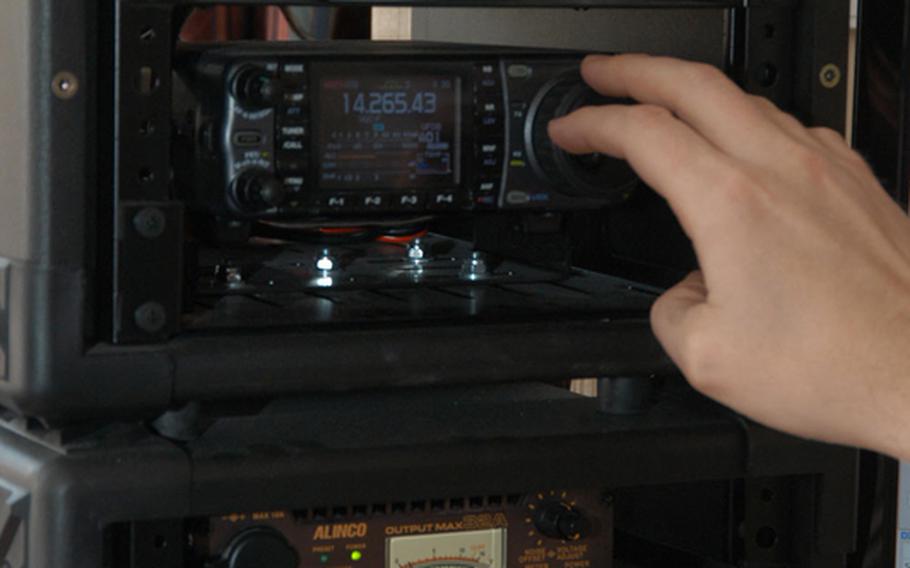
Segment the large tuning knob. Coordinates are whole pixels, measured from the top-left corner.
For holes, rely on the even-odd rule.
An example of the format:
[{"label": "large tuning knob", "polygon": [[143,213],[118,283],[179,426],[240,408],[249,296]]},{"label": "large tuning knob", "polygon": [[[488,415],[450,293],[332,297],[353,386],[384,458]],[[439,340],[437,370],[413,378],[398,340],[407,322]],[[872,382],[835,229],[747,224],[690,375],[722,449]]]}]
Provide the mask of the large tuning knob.
[{"label": "large tuning knob", "polygon": [[235,536],[230,542],[215,565],[222,568],[298,568],[298,557],[295,551],[288,543],[285,537],[277,531],[268,527],[253,527],[242,532]]},{"label": "large tuning knob", "polygon": [[577,197],[599,198],[611,202],[622,201],[638,183],[638,177],[626,162],[600,154],[572,155],[553,145],[547,131],[548,124],[552,119],[564,116],[583,106],[613,104],[622,104],[620,100],[608,98],[598,94],[582,82],[580,75],[574,72],[562,76],[546,84],[537,94],[533,100],[526,120],[525,135],[526,150],[531,164],[538,174],[557,187],[561,193]]},{"label": "large tuning knob", "polygon": [[282,204],[286,194],[283,184],[268,171],[259,169],[251,169],[243,172],[234,180],[232,188],[236,203],[241,210],[251,213],[273,208]]}]

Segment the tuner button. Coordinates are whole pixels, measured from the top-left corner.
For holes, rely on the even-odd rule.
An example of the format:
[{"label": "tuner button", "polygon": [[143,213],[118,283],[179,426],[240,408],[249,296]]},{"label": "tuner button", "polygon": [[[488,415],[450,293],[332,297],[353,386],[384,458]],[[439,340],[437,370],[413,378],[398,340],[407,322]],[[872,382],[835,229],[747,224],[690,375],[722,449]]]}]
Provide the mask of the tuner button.
[{"label": "tuner button", "polygon": [[264,170],[246,171],[235,180],[234,191],[237,203],[245,210],[258,210],[277,207],[283,203],[286,193],[284,186],[281,182],[268,172]]},{"label": "tuner button", "polygon": [[298,568],[298,557],[294,549],[290,547],[285,537],[276,530],[266,527],[255,527],[244,531],[234,537],[222,554],[222,560],[224,568]]},{"label": "tuner button", "polygon": [[233,83],[232,93],[242,107],[250,109],[261,109],[275,106],[279,99],[279,87],[275,76],[267,70],[254,66],[243,68],[236,76]]},{"label": "tuner button", "polygon": [[551,538],[574,541],[581,539],[591,533],[591,523],[581,512],[565,503],[559,502],[545,504],[539,508],[534,521],[535,526],[540,533]]}]

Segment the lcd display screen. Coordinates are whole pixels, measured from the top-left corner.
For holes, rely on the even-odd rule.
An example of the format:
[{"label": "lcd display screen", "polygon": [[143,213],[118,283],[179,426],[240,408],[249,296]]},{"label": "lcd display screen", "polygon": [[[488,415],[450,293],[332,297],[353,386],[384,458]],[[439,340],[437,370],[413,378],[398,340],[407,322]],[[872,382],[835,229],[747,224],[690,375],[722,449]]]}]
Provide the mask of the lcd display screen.
[{"label": "lcd display screen", "polygon": [[355,76],[322,76],[318,83],[316,142],[318,170],[318,187],[325,189],[407,189],[457,187],[460,183],[461,116],[461,77],[417,75],[400,76],[359,74]]}]

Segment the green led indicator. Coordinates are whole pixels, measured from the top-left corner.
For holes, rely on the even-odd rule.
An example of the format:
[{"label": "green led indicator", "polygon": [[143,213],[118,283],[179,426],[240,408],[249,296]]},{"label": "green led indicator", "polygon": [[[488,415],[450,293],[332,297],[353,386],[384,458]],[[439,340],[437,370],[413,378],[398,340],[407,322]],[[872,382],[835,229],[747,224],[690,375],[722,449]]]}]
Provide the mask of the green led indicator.
[{"label": "green led indicator", "polygon": [[324,564],[328,562],[329,560],[329,555],[327,554],[322,554],[319,558],[320,562]]},{"label": "green led indicator", "polygon": [[362,552],[358,550],[353,550],[355,551],[352,551],[350,556],[352,561],[357,561],[361,560],[363,556]]}]

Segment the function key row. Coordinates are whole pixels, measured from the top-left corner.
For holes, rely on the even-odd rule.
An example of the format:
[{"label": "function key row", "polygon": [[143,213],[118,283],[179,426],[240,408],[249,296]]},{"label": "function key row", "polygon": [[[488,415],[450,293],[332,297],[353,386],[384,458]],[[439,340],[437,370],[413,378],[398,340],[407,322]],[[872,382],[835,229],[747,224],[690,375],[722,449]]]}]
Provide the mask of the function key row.
[{"label": "function key row", "polygon": [[285,207],[285,211],[303,210],[327,214],[353,213],[400,212],[433,212],[456,211],[462,209],[465,205],[460,197],[460,192],[456,190],[436,190],[425,192],[392,193],[388,192],[354,193],[322,193],[306,196],[299,191],[289,192]]}]

